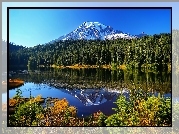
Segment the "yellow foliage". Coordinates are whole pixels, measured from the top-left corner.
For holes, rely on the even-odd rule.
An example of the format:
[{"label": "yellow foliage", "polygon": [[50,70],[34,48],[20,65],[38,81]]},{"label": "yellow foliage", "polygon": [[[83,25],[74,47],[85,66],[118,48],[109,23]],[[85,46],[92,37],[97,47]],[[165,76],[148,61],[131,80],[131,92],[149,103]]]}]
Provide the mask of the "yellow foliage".
[{"label": "yellow foliage", "polygon": [[33,99],[33,102],[40,102],[44,100],[41,95],[38,95],[37,97]]},{"label": "yellow foliage", "polygon": [[15,106],[18,102],[18,100],[16,99],[9,99],[9,106]]},{"label": "yellow foliage", "polygon": [[124,65],[120,65],[119,68],[123,70],[125,70],[127,68],[126,65],[122,64]]},{"label": "yellow foliage", "polygon": [[73,117],[76,115],[77,111],[77,109],[75,107],[71,106],[68,108]]},{"label": "yellow foliage", "polygon": [[53,107],[51,109],[52,113],[55,114],[59,114],[63,112],[67,109],[68,105],[68,101],[65,99],[61,99],[63,100],[59,100],[55,102]]}]

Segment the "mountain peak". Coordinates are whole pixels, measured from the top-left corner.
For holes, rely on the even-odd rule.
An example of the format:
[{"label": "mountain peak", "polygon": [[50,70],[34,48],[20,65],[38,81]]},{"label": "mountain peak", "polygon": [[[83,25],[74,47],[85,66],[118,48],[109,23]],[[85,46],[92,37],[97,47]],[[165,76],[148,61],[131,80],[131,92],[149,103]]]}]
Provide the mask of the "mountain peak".
[{"label": "mountain peak", "polygon": [[110,26],[108,26],[96,21],[85,21],[78,27],[73,31],[68,34],[62,36],[55,40],[55,41],[62,40],[79,40],[77,39],[93,40],[98,39],[103,40],[108,39],[108,40],[120,38],[130,39],[138,37],[143,37],[141,36],[145,35],[145,34],[137,36],[133,36],[129,34],[123,32],[119,30],[115,30]]},{"label": "mountain peak", "polygon": [[84,26],[85,28],[94,27],[103,26],[101,27],[106,27],[106,26],[99,22],[86,21],[82,23],[83,24],[78,27],[79,28],[80,28]]},{"label": "mountain peak", "polygon": [[83,22],[83,24],[95,24],[93,23],[98,24],[102,24],[99,22],[88,21],[84,21],[86,22]]}]

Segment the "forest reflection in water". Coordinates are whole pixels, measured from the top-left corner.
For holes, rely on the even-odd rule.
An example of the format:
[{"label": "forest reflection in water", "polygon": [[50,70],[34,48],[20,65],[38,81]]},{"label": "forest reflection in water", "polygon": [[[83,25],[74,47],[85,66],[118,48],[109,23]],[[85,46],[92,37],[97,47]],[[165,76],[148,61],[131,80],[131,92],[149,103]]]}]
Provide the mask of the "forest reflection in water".
[{"label": "forest reflection in water", "polygon": [[[24,80],[26,81],[24,82],[33,82],[37,84],[44,83],[53,86],[61,88],[67,88],[72,89],[77,88],[82,89],[89,88],[93,89],[96,88],[100,88],[105,87],[103,88],[117,89],[126,88],[130,89],[132,88],[145,90],[150,91],[156,91],[162,93],[170,93],[171,91],[171,73],[167,72],[146,72],[138,70],[128,71],[119,70],[101,69],[67,69],[69,68],[62,69],[42,68],[38,70],[30,70],[29,69],[28,74],[24,75],[18,73],[18,74],[13,75],[14,78],[20,78]],[[12,71],[16,71],[18,70],[14,70]]]},{"label": "forest reflection in water", "polygon": [[[75,106],[78,110],[78,116],[87,116],[99,110],[107,115],[111,115],[115,111],[111,109],[116,107],[115,101],[116,101],[118,95],[122,93],[128,98],[129,94],[128,89],[140,89],[144,91],[146,90],[150,92],[154,92],[154,94],[160,93],[167,97],[171,96],[171,73],[165,72],[158,73],[154,72],[143,72],[138,70],[128,71],[119,70],[99,69],[66,69],[68,68],[62,69],[42,68],[38,70],[28,70],[28,73],[22,73],[25,71],[15,70],[10,70],[19,73],[15,73],[11,76],[14,78],[19,78],[24,80],[25,84],[19,88],[23,91],[22,96],[29,97],[29,91],[31,91],[33,96],[42,95],[43,98],[51,97],[54,98],[61,98],[59,99],[66,98],[69,102],[69,104]],[[16,92],[17,88],[13,90],[9,90],[9,96],[10,98],[14,96]]]}]

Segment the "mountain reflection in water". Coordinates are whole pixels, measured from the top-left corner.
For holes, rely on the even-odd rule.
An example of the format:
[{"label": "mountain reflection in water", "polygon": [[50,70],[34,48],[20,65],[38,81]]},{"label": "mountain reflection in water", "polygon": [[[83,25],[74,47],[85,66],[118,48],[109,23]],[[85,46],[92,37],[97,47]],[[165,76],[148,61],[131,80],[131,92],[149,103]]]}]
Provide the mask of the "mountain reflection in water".
[{"label": "mountain reflection in water", "polygon": [[[171,97],[171,73],[165,72],[144,72],[135,70],[130,72],[126,71],[119,70],[97,69],[82,69],[78,70],[72,69],[45,69],[45,68],[38,71],[28,71],[28,74],[18,73],[16,69],[12,71],[17,72],[12,74],[12,78],[19,78],[24,80],[25,84],[19,88],[23,91],[22,97],[29,97],[31,89],[32,96],[36,96],[40,95],[44,98],[50,97],[62,99],[65,98],[68,100],[69,104],[76,107],[78,111],[77,116],[87,116],[91,114],[100,110],[107,115],[112,115],[115,111],[111,109],[117,107],[115,103],[117,98],[121,93],[128,98],[129,97],[129,93],[127,89],[131,89],[134,84],[144,91],[151,91],[151,88],[157,97],[158,93],[164,94],[165,97]],[[13,97],[16,93],[17,89],[9,91],[9,98]]]},{"label": "mountain reflection in water", "polygon": [[[102,89],[87,89],[81,90],[77,89],[71,90],[67,89],[65,90],[61,90],[61,91],[69,94],[75,97],[81,101],[85,106],[98,105],[99,105],[108,101],[116,100],[117,96],[119,95],[120,91],[114,90],[109,91],[104,88],[100,88]],[[127,90],[123,90],[122,93],[127,96],[128,95],[128,91]]]},{"label": "mountain reflection in water", "polygon": [[[101,111],[105,114],[108,115],[110,115],[114,113],[114,109],[113,111],[112,108],[116,108],[116,104],[114,103],[116,100],[120,92],[115,90],[112,90],[110,91],[105,88],[95,89],[82,89],[84,90],[78,89],[73,89],[57,88],[50,86],[46,84],[38,84],[27,82],[23,85],[24,86],[19,87],[22,91],[22,96],[24,97],[28,97],[30,96],[30,92],[31,90],[31,95],[35,97],[36,96],[41,95],[43,99],[44,98],[48,98],[49,97],[62,99],[65,98],[68,100],[69,104],[70,105],[75,106],[77,109],[77,114],[79,117],[84,116],[88,116],[91,114],[100,110]],[[12,90],[9,90],[9,97],[11,98],[15,95],[17,88],[16,88]]]}]

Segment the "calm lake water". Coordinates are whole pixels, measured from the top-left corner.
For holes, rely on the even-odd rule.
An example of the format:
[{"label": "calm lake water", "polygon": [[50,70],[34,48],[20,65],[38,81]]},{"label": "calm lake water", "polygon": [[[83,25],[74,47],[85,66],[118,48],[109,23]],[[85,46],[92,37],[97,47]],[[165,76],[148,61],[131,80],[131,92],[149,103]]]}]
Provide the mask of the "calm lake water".
[{"label": "calm lake water", "polygon": [[[147,72],[149,73],[134,70],[129,72],[120,70],[114,70],[114,71],[106,69],[81,69],[77,70],[71,69],[42,69],[35,71],[31,71],[27,74],[23,74],[19,71],[20,72],[11,76],[15,78],[20,78],[26,81],[25,82],[24,86],[18,87],[22,90],[22,94],[25,98],[30,96],[30,90],[32,96],[42,95],[43,98],[50,97],[62,99],[62,98],[66,98],[70,105],[77,107],[78,111],[78,116],[87,116],[95,112],[99,111],[99,110],[108,115],[109,115],[115,112],[111,109],[116,107],[115,102],[119,94],[123,92],[125,96],[129,96],[127,88],[128,89],[134,86],[134,84],[141,89],[149,91],[154,91],[156,95],[160,92],[162,94],[167,97],[171,97],[171,73],[165,72]],[[17,88],[16,88],[9,91],[9,98],[13,97],[16,93]],[[12,70],[17,71],[18,70]]]}]

